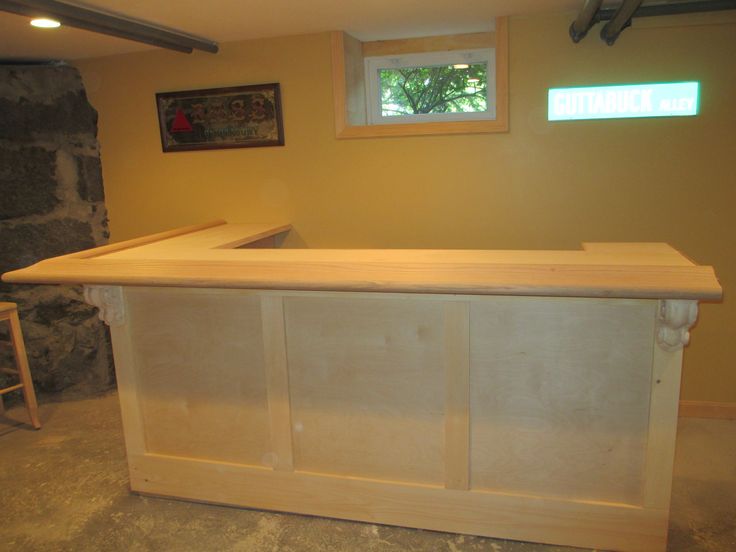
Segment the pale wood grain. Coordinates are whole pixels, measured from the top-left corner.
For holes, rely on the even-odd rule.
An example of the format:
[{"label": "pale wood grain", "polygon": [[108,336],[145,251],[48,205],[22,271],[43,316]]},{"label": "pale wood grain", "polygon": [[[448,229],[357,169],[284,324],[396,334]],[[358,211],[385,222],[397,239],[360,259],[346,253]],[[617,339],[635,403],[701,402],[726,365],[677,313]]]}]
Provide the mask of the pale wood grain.
[{"label": "pale wood grain", "polygon": [[574,499],[587,499],[641,505],[642,476],[646,457],[650,379],[656,301],[494,297],[471,303],[471,443],[472,488]]},{"label": "pale wood grain", "polygon": [[[240,250],[237,257],[214,261],[185,260],[58,259],[43,261],[29,268],[3,274],[3,281],[14,283],[95,284],[175,286],[228,288],[363,291],[595,297],[665,298],[719,300],[722,292],[711,267],[604,265],[521,265],[486,263],[432,263],[412,262],[410,256],[395,250],[396,262],[360,262],[360,251],[349,252],[345,255],[335,254],[336,260],[306,261],[293,261],[293,255],[285,255],[277,260],[260,262],[247,260],[249,255],[257,255],[266,250]],[[352,257],[352,261],[339,258]]]},{"label": "pale wood grain", "polygon": [[[157,239],[137,245],[128,245],[115,249],[116,245],[122,245],[131,243],[115,244],[89,250],[90,256],[111,259],[144,258],[159,258],[168,254],[182,256],[190,255],[193,250],[205,251],[210,250],[235,249],[271,237],[288,232],[291,228],[291,224],[264,224],[251,223],[247,224],[219,224],[196,231],[185,232],[166,238]],[[108,247],[114,248],[107,251]]]},{"label": "pale wood grain", "polygon": [[[270,461],[269,431],[260,304],[259,297],[220,290],[197,290],[128,288],[126,294],[130,333],[127,344],[119,342],[120,327],[110,327],[117,340],[113,343],[119,382],[123,382],[121,401],[131,401],[124,409],[132,427],[130,438],[141,433],[145,436],[145,451],[188,457],[259,464]],[[135,448],[139,449],[144,444],[137,442]]]},{"label": "pale wood grain", "polygon": [[149,235],[120,242],[118,242],[79,252],[73,253],[63,256],[66,258],[89,258],[127,249],[137,247],[164,240],[168,240],[181,235],[198,233],[209,228],[227,224],[224,220],[215,220],[205,223],[188,226]]},{"label": "pale wood grain", "polygon": [[323,290],[410,292],[613,297],[720,299],[721,289],[711,267],[697,266],[666,244],[586,244],[583,251],[368,250],[245,249],[237,247],[283,233],[290,225],[220,224],[200,231],[172,232],[168,239],[140,238],[140,245],[127,245],[118,250],[110,250],[105,247],[46,260],[27,268],[3,274],[3,281],[15,283],[72,283]]},{"label": "pale wood grain", "polygon": [[496,114],[495,121],[498,125],[497,127],[488,131],[492,132],[508,132],[510,127],[509,122],[509,23],[508,17],[496,17],[496,45],[495,49],[496,63]]},{"label": "pale wood grain", "polygon": [[404,300],[390,297],[326,297],[312,295],[285,299],[290,384],[295,446],[295,468],[301,470],[402,481],[439,483],[443,481],[443,458],[442,454],[444,387],[442,355],[443,323],[443,308],[440,302]]},{"label": "pale wood grain", "polygon": [[346,102],[345,107],[346,111],[347,123],[352,126],[357,125],[365,125],[367,121],[367,107],[365,74],[364,59],[362,51],[363,44],[357,39],[343,32]]},{"label": "pale wood grain", "polygon": [[479,32],[462,34],[444,35],[388,40],[362,42],[362,54],[366,57],[372,57],[441,51],[462,50],[492,48],[496,45],[495,32]]},{"label": "pale wood grain", "polygon": [[246,243],[248,244],[239,245],[238,248],[275,248],[279,246],[279,242],[276,236],[268,236],[251,242]]},{"label": "pale wood grain", "polygon": [[642,259],[647,259],[648,264],[656,264],[676,266],[693,266],[695,263],[665,243],[653,242],[623,242],[613,243],[600,242],[596,243],[584,242],[581,245],[583,250],[587,253],[595,255],[615,255],[621,258],[638,257]]},{"label": "pale wood grain", "polygon": [[[657,300],[632,300],[380,293],[132,288],[126,290],[130,348],[120,347],[119,326],[114,333],[133,489],[143,492],[222,503],[534,541],[635,551],[664,551],[673,441],[671,405],[677,403],[676,370],[663,388],[650,380],[662,371],[652,366]],[[246,390],[261,397],[255,403],[242,394]]]},{"label": "pale wood grain", "polygon": [[[125,324],[110,327],[110,332],[115,365],[115,373],[119,403],[120,403],[124,439],[128,455],[141,454],[147,452],[143,413],[141,408],[137,375],[136,357],[131,340],[131,334],[135,326],[127,319]],[[123,306],[127,312],[126,303],[127,291],[123,296]]]},{"label": "pale wood grain", "polygon": [[682,348],[674,351],[667,351],[656,345],[653,350],[651,391],[649,405],[649,421],[646,470],[644,480],[644,506],[650,508],[668,509],[670,500],[675,448],[675,442],[677,430],[678,404],[681,380]]},{"label": "pale wood grain", "polygon": [[540,497],[481,492],[448,490],[440,486],[420,485],[302,472],[273,472],[253,467],[150,455],[131,457],[133,490],[143,493],[184,498],[215,503],[229,504],[386,524],[520,540],[631,552],[664,552],[667,527],[665,512],[624,506],[619,504],[556,500]]},{"label": "pale wood grain", "polygon": [[289,471],[294,469],[294,461],[288,367],[286,347],[286,333],[284,315],[283,298],[275,296],[261,297],[261,313],[263,332],[263,340],[270,424],[271,444],[274,469]]},{"label": "pale wood grain", "polygon": [[341,31],[335,31],[331,33],[331,58],[334,112],[336,133],[337,137],[342,133],[347,126],[347,93],[345,44],[344,33]]},{"label": "pale wood grain", "polygon": [[242,247],[230,248],[202,246],[194,242],[188,243],[182,240],[171,244],[167,242],[152,244],[99,256],[96,260],[187,260],[199,262],[218,261],[284,262],[347,263],[381,263],[397,265],[419,263],[435,264],[440,266],[455,265],[486,265],[490,268],[500,265],[572,265],[591,266],[598,265],[666,266],[689,267],[694,265],[671,247],[667,255],[630,250],[619,252],[538,250],[483,250],[389,249],[265,249],[249,252]]},{"label": "pale wood grain", "polygon": [[346,126],[337,137],[342,139],[357,138],[366,138],[414,136],[469,134],[481,134],[508,131],[508,124],[499,119],[498,110],[501,106],[497,106],[497,117],[493,120],[461,121],[414,123],[370,125],[360,126]]},{"label": "pale wood grain", "polygon": [[445,468],[445,486],[449,489],[467,490],[470,484],[470,371],[469,302],[446,302],[444,306],[444,331],[445,407],[445,438],[444,442]]}]

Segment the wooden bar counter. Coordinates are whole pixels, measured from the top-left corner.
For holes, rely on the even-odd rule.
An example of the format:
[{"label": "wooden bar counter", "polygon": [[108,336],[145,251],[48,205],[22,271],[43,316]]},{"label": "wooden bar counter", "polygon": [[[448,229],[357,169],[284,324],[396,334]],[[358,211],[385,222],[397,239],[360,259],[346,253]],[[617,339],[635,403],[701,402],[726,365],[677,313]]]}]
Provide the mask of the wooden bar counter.
[{"label": "wooden bar counter", "polygon": [[666,244],[586,244],[578,251],[349,250],[280,249],[277,242],[290,226],[213,222],[51,259],[2,276],[7,283],[85,284],[85,296],[111,328],[132,490],[147,494],[444,531],[604,549],[650,552],[665,551],[682,357],[700,300],[718,300],[722,292],[711,267],[697,266]]}]

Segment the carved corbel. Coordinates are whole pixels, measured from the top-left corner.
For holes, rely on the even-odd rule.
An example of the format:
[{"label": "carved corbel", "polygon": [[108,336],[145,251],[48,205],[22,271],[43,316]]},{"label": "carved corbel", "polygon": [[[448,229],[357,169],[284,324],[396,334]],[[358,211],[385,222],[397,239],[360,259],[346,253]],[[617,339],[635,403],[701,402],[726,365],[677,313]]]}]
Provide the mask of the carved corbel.
[{"label": "carved corbel", "polygon": [[125,324],[125,317],[123,295],[121,286],[110,286],[84,285],[84,299],[89,304],[98,307],[99,311],[99,318],[110,326],[119,326]]},{"label": "carved corbel", "polygon": [[689,343],[690,336],[689,330],[696,321],[698,312],[697,300],[664,300],[660,302],[660,308],[657,320],[658,325],[657,334],[657,341],[660,347],[667,351],[677,351]]}]

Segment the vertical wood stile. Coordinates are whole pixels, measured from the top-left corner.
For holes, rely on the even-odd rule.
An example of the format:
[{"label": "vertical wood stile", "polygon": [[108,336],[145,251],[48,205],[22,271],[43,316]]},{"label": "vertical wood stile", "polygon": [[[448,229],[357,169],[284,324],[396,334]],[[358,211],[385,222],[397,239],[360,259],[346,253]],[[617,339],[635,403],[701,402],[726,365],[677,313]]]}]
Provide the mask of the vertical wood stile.
[{"label": "vertical wood stile", "polygon": [[469,356],[469,302],[447,302],[444,309],[444,338],[445,394],[445,487],[449,489],[468,490],[470,483],[470,429],[469,384],[470,361]]},{"label": "vertical wood stile", "polygon": [[332,64],[332,71],[335,119],[336,134],[339,135],[345,128],[347,124],[347,108],[346,85],[345,67],[344,34],[342,31],[332,31],[331,36]]},{"label": "vertical wood stile", "polygon": [[[137,369],[131,332],[133,322],[127,314],[120,325],[110,325],[110,330],[117,385],[118,397],[121,409],[122,422],[127,452],[130,457],[145,454],[146,450],[144,423],[139,400],[141,393],[137,381]],[[127,312],[125,305],[125,288],[121,290],[123,312]],[[131,481],[135,479],[131,469]]]},{"label": "vertical wood stile", "polygon": [[267,295],[261,298],[261,306],[267,391],[270,422],[272,451],[275,456],[273,466],[274,470],[293,471],[293,449],[286,344],[283,297]]},{"label": "vertical wood stile", "polygon": [[509,74],[509,57],[508,50],[509,46],[508,29],[508,17],[496,17],[495,45],[496,61],[496,121],[500,130],[508,130],[509,122],[509,88],[508,84]]},{"label": "vertical wood stile", "polygon": [[682,359],[682,347],[674,351],[665,351],[655,340],[653,354],[649,422],[643,497],[643,507],[668,510],[670,501],[678,414],[678,403],[680,391]]}]

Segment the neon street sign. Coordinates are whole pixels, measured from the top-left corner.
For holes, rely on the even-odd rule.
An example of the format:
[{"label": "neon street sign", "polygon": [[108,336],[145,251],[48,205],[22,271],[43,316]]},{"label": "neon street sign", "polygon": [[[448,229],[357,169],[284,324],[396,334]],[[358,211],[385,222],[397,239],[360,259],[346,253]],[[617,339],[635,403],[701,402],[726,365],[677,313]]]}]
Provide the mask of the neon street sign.
[{"label": "neon street sign", "polygon": [[677,83],[641,84],[549,89],[548,98],[548,121],[653,117],[692,116],[697,115],[699,104],[699,82],[679,82]]}]

